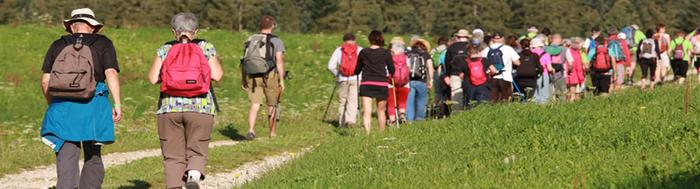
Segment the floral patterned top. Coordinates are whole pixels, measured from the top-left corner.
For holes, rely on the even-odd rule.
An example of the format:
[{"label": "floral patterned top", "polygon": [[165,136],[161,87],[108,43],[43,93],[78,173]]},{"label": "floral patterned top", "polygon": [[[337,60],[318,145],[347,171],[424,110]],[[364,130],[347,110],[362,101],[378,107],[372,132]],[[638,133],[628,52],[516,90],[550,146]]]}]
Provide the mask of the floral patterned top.
[{"label": "floral patterned top", "polygon": [[[214,95],[212,90],[210,90],[205,97],[179,97],[169,96],[165,94],[161,94],[159,106],[156,113],[157,115],[169,113],[191,112],[208,114],[212,115],[216,115],[217,109]],[[197,44],[204,50],[204,54],[207,60],[216,56],[216,49],[212,44],[205,41],[201,41]],[[157,49],[157,55],[164,61],[168,52],[172,46],[172,42],[164,45]]]}]

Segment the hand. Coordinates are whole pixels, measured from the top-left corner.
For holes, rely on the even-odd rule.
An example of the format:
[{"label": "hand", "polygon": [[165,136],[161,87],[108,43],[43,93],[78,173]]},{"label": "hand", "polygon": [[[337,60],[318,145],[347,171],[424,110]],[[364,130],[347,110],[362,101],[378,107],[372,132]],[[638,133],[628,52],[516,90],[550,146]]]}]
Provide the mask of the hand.
[{"label": "hand", "polygon": [[432,82],[429,82],[427,85],[428,90],[429,89],[432,89],[433,85]]},{"label": "hand", "polygon": [[285,89],[285,85],[283,80],[281,80],[279,84],[279,88],[280,92],[284,91]]},{"label": "hand", "polygon": [[460,79],[462,79],[463,80],[465,75],[463,74],[465,73],[460,73],[459,75]]},{"label": "hand", "polygon": [[449,86],[451,82],[451,81],[450,77],[445,77],[444,80],[445,84]]},{"label": "hand", "polygon": [[120,122],[120,121],[122,117],[122,112],[120,107],[114,107],[112,111],[112,115],[114,123],[116,123]]}]

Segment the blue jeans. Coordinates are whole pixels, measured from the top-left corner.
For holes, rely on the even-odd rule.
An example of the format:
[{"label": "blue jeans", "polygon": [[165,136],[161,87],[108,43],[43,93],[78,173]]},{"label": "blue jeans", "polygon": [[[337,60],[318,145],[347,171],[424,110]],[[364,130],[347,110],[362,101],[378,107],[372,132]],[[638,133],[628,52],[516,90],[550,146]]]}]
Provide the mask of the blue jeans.
[{"label": "blue jeans", "polygon": [[410,91],[407,100],[407,108],[406,117],[408,121],[420,120],[424,120],[426,115],[426,106],[428,98],[429,93],[428,92],[426,83],[421,81],[410,81]]}]

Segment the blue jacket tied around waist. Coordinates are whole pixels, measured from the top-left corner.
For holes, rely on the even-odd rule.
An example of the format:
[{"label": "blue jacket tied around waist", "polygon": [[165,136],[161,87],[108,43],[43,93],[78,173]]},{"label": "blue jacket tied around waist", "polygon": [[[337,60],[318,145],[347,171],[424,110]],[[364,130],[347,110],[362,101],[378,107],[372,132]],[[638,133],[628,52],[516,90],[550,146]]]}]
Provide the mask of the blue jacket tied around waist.
[{"label": "blue jacket tied around waist", "polygon": [[111,103],[108,98],[109,94],[108,89],[104,82],[98,82],[94,97],[88,101],[81,102],[58,99],[53,99],[46,112],[41,129],[41,133],[42,141],[48,145],[56,152],[60,150],[65,141],[77,142],[88,141],[92,141],[100,143],[114,143],[114,123],[112,117],[112,112]]}]

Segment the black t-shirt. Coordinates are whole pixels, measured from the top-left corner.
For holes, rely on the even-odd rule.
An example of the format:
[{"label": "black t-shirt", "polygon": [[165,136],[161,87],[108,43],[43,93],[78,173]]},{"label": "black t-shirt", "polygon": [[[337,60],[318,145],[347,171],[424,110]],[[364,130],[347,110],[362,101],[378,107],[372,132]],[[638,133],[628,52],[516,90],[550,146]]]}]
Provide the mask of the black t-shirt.
[{"label": "black t-shirt", "polygon": [[[457,42],[452,45],[447,49],[445,59],[446,70],[448,75],[459,75],[460,71],[466,69],[466,61],[463,59],[466,58],[467,53],[467,49],[470,44],[469,42]],[[461,56],[459,55],[466,55],[463,57],[458,57],[456,56]]]},{"label": "black t-shirt", "polygon": [[390,74],[394,74],[395,69],[393,63],[392,54],[387,50],[382,48],[374,49],[369,48],[365,48],[360,51],[358,57],[356,70],[354,74],[358,74],[362,73],[362,81],[387,82],[387,70]]},{"label": "black t-shirt", "polygon": [[116,52],[114,47],[112,41],[105,36],[97,34],[72,34],[70,35],[66,35],[54,41],[47,52],[42,68],[43,73],[50,73],[55,59],[66,46],[74,44],[77,40],[79,35],[83,35],[82,44],[89,46],[94,60],[95,78],[96,82],[103,82],[105,79],[105,75],[104,71],[107,69],[112,68],[119,72],[119,67],[116,56]]},{"label": "black t-shirt", "polygon": [[425,82],[428,76],[428,66],[432,66],[427,62],[430,60],[432,60],[432,58],[430,54],[426,51],[421,49],[412,49],[410,53],[416,53],[424,59],[426,65],[425,70],[425,78],[421,78],[415,77],[417,78],[411,78],[411,80],[416,81],[421,81]]}]

